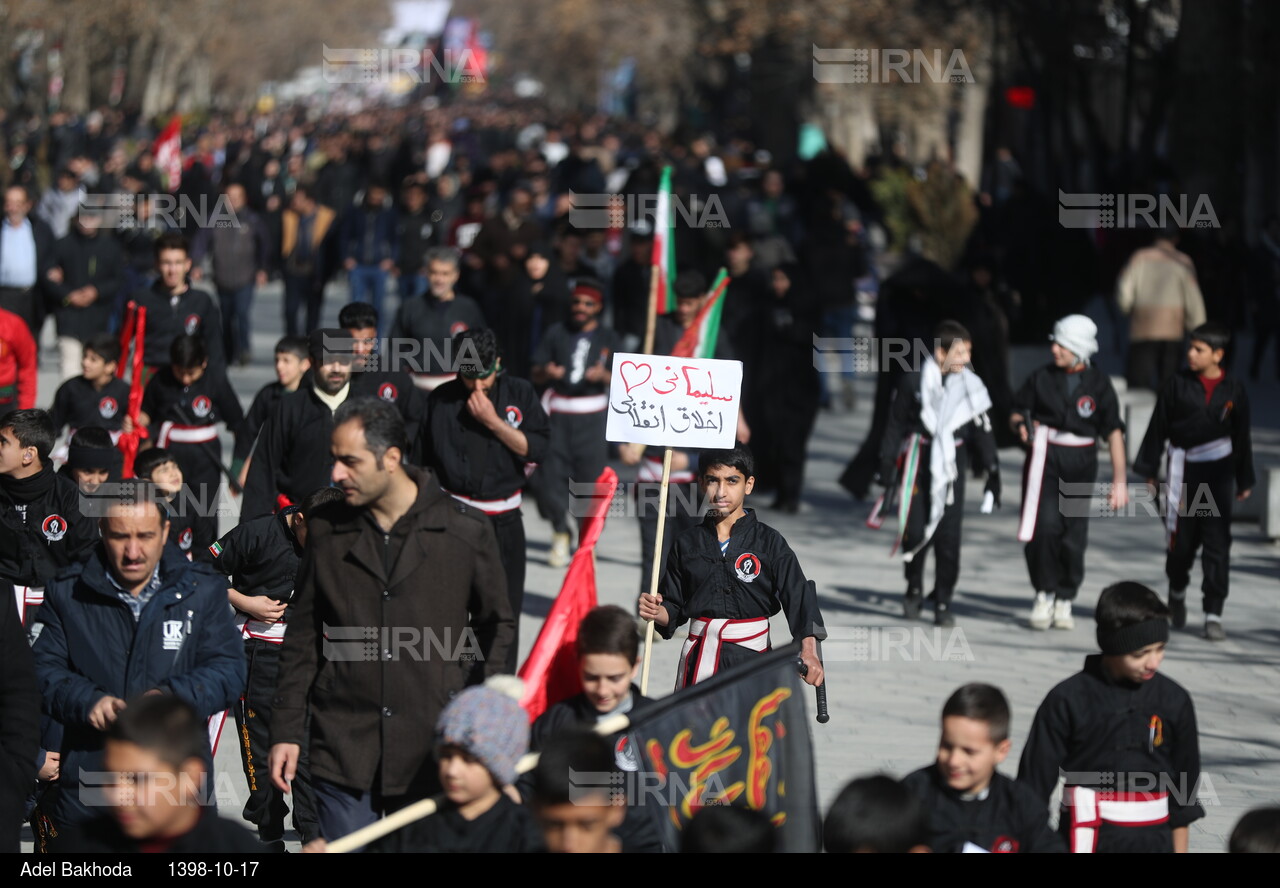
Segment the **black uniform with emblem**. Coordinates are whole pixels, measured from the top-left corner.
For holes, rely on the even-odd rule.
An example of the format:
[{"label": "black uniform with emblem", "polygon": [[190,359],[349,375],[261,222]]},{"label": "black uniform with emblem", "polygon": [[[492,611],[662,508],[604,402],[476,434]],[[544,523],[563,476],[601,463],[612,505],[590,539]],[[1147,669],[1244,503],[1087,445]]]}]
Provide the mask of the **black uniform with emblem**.
[{"label": "black uniform with emblem", "polygon": [[[561,733],[584,729],[593,729],[598,721],[622,713],[636,716],[653,704],[653,700],[641,694],[638,686],[633,683],[630,688],[630,706],[624,709],[620,708],[608,713],[600,713],[583,692],[550,706],[532,725],[529,749],[532,754],[540,751],[550,739]],[[653,825],[652,818],[638,805],[628,805],[622,824],[614,831],[621,842],[624,853],[652,853],[664,851],[661,839]],[[628,732],[619,732],[610,736],[617,768],[625,772],[637,772],[640,767],[640,758],[634,746],[635,741]],[[532,772],[527,772],[517,784],[522,797],[527,798],[533,790]]]},{"label": "black uniform with emblem", "polygon": [[94,426],[113,432],[120,432],[122,421],[127,411],[130,386],[120,378],[112,378],[101,390],[81,376],[71,378],[58,387],[50,412],[56,433],[66,427],[70,428],[68,440],[76,429]]},{"label": "black uniform with emblem", "polygon": [[404,420],[410,446],[410,454],[415,453],[415,436],[422,427],[427,413],[427,394],[416,386],[411,375],[402,371],[362,370],[356,369],[351,378],[351,397],[373,396],[394,404]]},{"label": "black uniform with emblem", "polygon": [[517,622],[517,637],[508,650],[507,672],[516,672],[518,645],[518,619],[522,609],[526,571],[526,541],[520,499],[527,480],[526,465],[540,463],[546,456],[550,435],[549,422],[531,382],[502,373],[489,393],[498,415],[525,435],[529,450],[524,457],[517,456],[471,415],[466,405],[471,393],[460,378],[440,385],[430,395],[426,430],[418,435],[422,443],[423,464],[435,471],[443,490],[487,514],[493,524],[508,585],[508,597]]},{"label": "black uniform with emblem", "polygon": [[[922,593],[925,553],[931,547],[935,558],[935,588],[929,597],[936,605],[949,606],[953,599],[960,568],[960,554],[966,479],[971,464],[989,475],[988,489],[995,493],[999,491],[998,454],[988,415],[984,413],[955,430],[956,478],[952,485],[952,502],[946,506],[939,523],[923,548],[903,566],[909,594]],[[914,552],[921,544],[930,516],[932,474],[930,460],[931,448],[930,433],[922,421],[921,376],[920,372],[909,372],[902,377],[891,405],[880,457],[880,477],[885,484],[893,483],[895,463],[908,436],[922,435],[918,456],[918,471],[911,493],[913,499],[902,541],[903,552]],[[959,384],[960,378],[948,373],[943,383]]]},{"label": "black uniform with emblem", "polygon": [[195,534],[192,553],[200,553],[217,538],[216,509],[222,475],[222,448],[215,425],[221,421],[233,433],[237,432],[244,418],[241,405],[224,372],[210,364],[200,378],[183,387],[167,365],[148,382],[143,398],[142,409],[150,419],[149,433],[155,445],[169,450],[177,461],[194,501],[176,502],[177,511],[193,511],[192,524]]},{"label": "black uniform with emblem", "polygon": [[[733,525],[724,551],[717,537],[716,517],[708,515],[701,524],[678,537],[660,586],[663,607],[668,610],[668,625],[654,627],[664,638],[670,639],[684,622],[698,619],[759,620],[784,611],[793,639],[800,640],[811,635],[821,641],[826,635],[814,584],[806,578],[793,550],[778,531],[758,521],[754,509],[748,509]],[[739,643],[721,644],[714,671],[749,661],[757,652]],[[691,637],[682,660],[685,670],[678,678],[678,686],[692,685],[703,639]]]},{"label": "black uniform with emblem", "polygon": [[241,522],[276,512],[278,495],[283,495],[294,503],[300,503],[313,490],[330,484],[333,460],[329,449],[333,428],[333,410],[318,397],[310,373],[303,380],[298,391],[281,399],[260,432],[246,481],[242,505]]},{"label": "black uniform with emblem", "polygon": [[255,396],[235,438],[233,454],[233,464],[241,464],[250,456],[259,433],[281,399],[292,392],[287,391],[282,383],[276,381],[263,386]]},{"label": "black uniform with emblem", "polygon": [[[1088,532],[1087,515],[1064,515],[1060,504],[1061,484],[1078,486],[1064,488],[1087,491],[1096,480],[1098,464],[1097,446],[1049,446],[1047,452],[1033,538],[1026,544],[1025,553],[1032,582],[1036,591],[1052,593],[1059,600],[1073,600],[1083,580]],[[1042,366],[1029,376],[1014,397],[1014,411],[1026,419],[1029,437],[1034,435],[1035,423],[1085,438],[1106,440],[1113,431],[1124,429],[1116,393],[1107,374],[1091,363],[1072,373],[1052,365]],[[1028,496],[1027,471],[1032,463],[1029,455],[1023,477],[1024,497]]]},{"label": "black uniform with emblem", "polygon": [[[1102,654],[1087,655],[1083,670],[1051,689],[1037,712],[1022,754],[1018,777],[1046,807],[1063,771],[1067,788],[1078,786],[1105,792],[1135,794],[1140,798],[1163,792],[1168,792],[1168,820],[1151,825],[1118,825],[1104,820],[1097,829],[1097,852],[1172,852],[1172,828],[1185,827],[1206,814],[1196,798],[1200,779],[1200,759],[1197,724],[1193,703],[1185,689],[1159,672],[1141,684],[1114,678],[1103,664]],[[1071,826],[1076,807],[1064,806],[1059,828],[1072,851]]]},{"label": "black uniform with emblem", "polygon": [[[243,635],[248,669],[246,685],[235,713],[243,765],[250,789],[243,813],[244,818],[258,827],[260,840],[269,845],[282,842],[287,808],[285,797],[271,782],[267,766],[270,743],[271,711],[279,674],[279,662],[287,617],[269,625],[237,610],[236,621]],[[296,506],[275,515],[264,516],[238,525],[207,549],[215,569],[230,578],[232,588],[246,596],[262,596],[287,603],[294,594],[295,580],[302,553],[288,521]],[[315,805],[304,753],[289,796],[294,807],[294,824],[304,844],[320,835]]]},{"label": "black uniform with emblem", "polygon": [[80,509],[80,492],[75,482],[54,472],[52,466],[46,463],[35,475],[20,479],[0,474],[0,578],[14,587],[12,591],[25,625],[31,626],[35,617],[31,609],[42,604],[44,587],[63,568],[86,558],[99,538],[96,521],[83,515]]},{"label": "black uniform with emblem", "polygon": [[176,297],[169,293],[160,279],[149,288],[136,292],[132,298],[140,307],[146,307],[146,324],[143,362],[155,370],[168,365],[172,340],[182,334],[199,335],[205,342],[210,368],[225,367],[220,311],[214,298],[204,291],[188,285],[188,289]]},{"label": "black uniform with emblem", "polygon": [[967,797],[947,786],[939,773],[937,765],[930,765],[903,777],[903,785],[921,800],[929,814],[929,848],[936,853],[961,853],[967,843],[993,853],[1060,853],[1066,850],[1062,838],[1051,829],[1045,802],[1026,786],[997,772],[986,789],[972,797]]},{"label": "black uniform with emblem", "polygon": [[585,380],[587,368],[601,364],[610,368],[613,356],[621,345],[621,338],[614,330],[600,325],[590,331],[574,330],[566,323],[557,323],[550,327],[531,358],[536,367],[553,362],[565,368],[565,376],[549,384],[544,402],[550,419],[550,443],[546,459],[534,477],[539,509],[557,533],[569,533],[568,514],[571,500],[569,483],[590,484],[595,482],[605,467],[608,456],[608,444],[605,437],[609,383]]},{"label": "black uniform with emblem", "polygon": [[447,301],[436,300],[429,292],[422,296],[405,300],[399,307],[391,329],[391,339],[414,340],[418,348],[416,352],[394,353],[390,356],[393,361],[405,360],[407,369],[411,369],[415,375],[441,378],[453,373],[453,367],[444,363],[451,358],[449,350],[452,337],[460,332],[487,326],[479,304],[468,296],[458,295]]},{"label": "black uniform with emblem", "polygon": [[1203,545],[1203,606],[1206,614],[1221,615],[1229,589],[1229,556],[1231,537],[1232,504],[1237,491],[1251,490],[1256,482],[1252,454],[1249,399],[1243,381],[1224,374],[1208,389],[1197,373],[1184,369],[1169,379],[1161,388],[1153,415],[1132,469],[1143,478],[1156,478],[1166,442],[1185,451],[1225,438],[1230,440],[1230,453],[1213,461],[1186,460],[1177,519],[1166,560],[1166,573],[1172,590],[1186,590],[1198,548]]}]

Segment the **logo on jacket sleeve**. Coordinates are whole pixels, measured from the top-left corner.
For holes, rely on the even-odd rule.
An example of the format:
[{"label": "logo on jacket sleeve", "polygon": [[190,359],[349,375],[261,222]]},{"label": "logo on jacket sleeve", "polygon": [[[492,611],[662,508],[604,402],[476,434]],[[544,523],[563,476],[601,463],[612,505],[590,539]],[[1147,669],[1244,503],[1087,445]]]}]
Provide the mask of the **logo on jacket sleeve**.
[{"label": "logo on jacket sleeve", "polygon": [[1076,407],[1079,416],[1086,419],[1090,418],[1096,411],[1096,402],[1091,396],[1085,395],[1078,399]]},{"label": "logo on jacket sleeve", "polygon": [[378,397],[385,401],[394,402],[398,397],[398,388],[392,382],[385,382],[377,388]]},{"label": "logo on jacket sleeve", "polygon": [[1014,838],[1005,835],[1001,835],[996,837],[992,845],[991,851],[994,853],[1018,853],[1020,845],[1018,841]]},{"label": "logo on jacket sleeve", "polygon": [[523,419],[522,411],[516,406],[512,405],[507,405],[504,409],[504,413],[505,421],[512,427],[518,429],[522,423]]},{"label": "logo on jacket sleeve", "polygon": [[187,335],[194,335],[200,329],[201,323],[201,317],[197,314],[189,314],[184,321],[184,330]]},{"label": "logo on jacket sleeve", "polygon": [[760,561],[756,555],[748,552],[741,555],[735,560],[735,572],[739,580],[748,583],[752,582],[759,574],[761,567]]},{"label": "logo on jacket sleeve", "polygon": [[199,395],[192,401],[192,412],[199,418],[206,418],[211,414],[213,406],[210,397],[203,395]]},{"label": "logo on jacket sleeve", "polygon": [[183,625],[181,620],[169,620],[163,622],[163,649],[167,651],[176,651],[181,648],[184,634],[183,631]]},{"label": "logo on jacket sleeve", "polygon": [[455,321],[450,326],[450,336],[455,336],[459,333],[467,331],[469,329],[469,325],[463,321]]},{"label": "logo on jacket sleeve", "polygon": [[191,549],[193,541],[193,533],[192,528],[188,527],[182,530],[178,538],[178,545],[181,550],[186,552]]},{"label": "logo on jacket sleeve", "polygon": [[118,402],[113,397],[107,396],[101,399],[99,403],[98,408],[101,417],[108,419],[115,417],[118,411]]},{"label": "logo on jacket sleeve", "polygon": [[66,520],[56,513],[45,518],[41,528],[44,535],[49,542],[56,542],[61,540],[64,536],[68,528]]}]

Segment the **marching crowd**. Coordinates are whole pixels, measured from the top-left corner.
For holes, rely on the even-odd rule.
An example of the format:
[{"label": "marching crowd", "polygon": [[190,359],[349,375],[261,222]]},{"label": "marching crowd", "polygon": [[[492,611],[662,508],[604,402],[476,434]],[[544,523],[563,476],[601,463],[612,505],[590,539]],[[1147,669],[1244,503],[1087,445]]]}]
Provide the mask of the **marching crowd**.
[{"label": "marching crowd", "polygon": [[[693,686],[770,648],[769,616],[784,612],[811,685],[823,683],[819,597],[787,542],[745,500],[770,490],[779,512],[799,509],[808,436],[820,408],[853,407],[852,366],[820,374],[813,340],[853,338],[861,291],[876,289],[878,211],[870,187],[831,151],[784,170],[744,138],[669,140],[635,124],[596,118],[559,120],[516,105],[460,105],[431,112],[382,108],[340,118],[295,110],[211,118],[179,164],[165,170],[119,112],[4,126],[9,155],[0,251],[0,572],[17,606],[5,609],[3,842],[16,849],[20,822],[29,818],[38,850],[283,850],[287,813],[310,851],[441,791],[441,810],[369,850],[668,850],[642,812],[608,795],[574,797],[569,773],[636,768],[624,728],[600,738],[583,729],[649,705],[633,682],[639,665],[637,615],[668,638],[687,623],[678,687]],[[1168,444],[1171,489],[1209,490],[1216,507],[1202,514],[1171,498],[1166,599],[1134,582],[1108,587],[1097,608],[1099,654],[1049,694],[1036,716],[1015,782],[995,770],[1009,753],[1009,706],[999,688],[967,684],[945,704],[937,763],[905,778],[854,780],[826,814],[827,850],[1186,850],[1200,768],[1195,712],[1187,692],[1158,672],[1170,628],[1185,625],[1190,568],[1203,548],[1205,637],[1222,640],[1232,504],[1255,486],[1245,386],[1224,369],[1232,332],[1197,313],[1194,275],[1157,242],[1184,296],[1146,310],[1176,349],[1144,348],[1133,374],[1155,379],[1159,401],[1133,470],[1154,486]],[[1126,504],[1125,432],[1110,379],[1095,366],[1097,327],[1078,313],[1056,319],[1051,360],[1013,393],[985,349],[1007,347],[1010,303],[976,273],[926,333],[933,354],[896,380],[871,444],[884,512],[898,510],[909,620],[930,600],[937,625],[952,624],[966,475],[983,477],[989,506],[1001,505],[997,442],[1007,435],[1029,449],[1018,538],[1027,544],[1032,629],[1073,628],[1072,602],[1082,584],[1088,519],[1059,509],[1058,484],[1093,484],[1102,439],[1112,467],[1111,508]],[[583,493],[611,458],[604,432],[613,355],[642,349],[652,307],[654,219],[633,216],[626,198],[653,195],[668,164],[676,187],[674,311],[655,319],[654,353],[670,353],[705,303],[717,268],[729,273],[716,356],[743,360],[742,414],[734,449],[676,454],[671,479],[710,511],[667,516],[658,595],[644,576],[636,613],[601,607],[582,621],[576,651],[583,691],[529,722],[500,677],[515,672],[525,585],[524,493],[553,528],[552,566],[568,564]],[[147,794],[111,775],[161,774],[198,786],[228,711],[233,716],[257,839],[206,813],[193,793]],[[255,291],[275,278],[283,283],[284,331],[273,353],[277,379],[243,407],[233,379],[251,361]],[[746,808],[709,802],[684,830],[685,850],[771,850],[770,823]],[[1133,794],[1069,780],[1057,834],[1047,812],[1060,772],[1156,775]],[[406,659],[380,627],[426,627],[454,656]],[[53,315],[61,378],[55,395],[37,392],[38,342]],[[323,327],[327,284],[344,273],[351,292],[334,328]],[[1274,810],[1240,824],[1240,845],[1277,841]],[[241,494],[238,525],[220,536],[217,508],[224,485]],[[660,459],[624,445],[642,487],[660,481]],[[620,212],[584,216],[574,195],[623,195]],[[659,515],[641,509],[642,546],[652,547]],[[923,556],[934,550],[934,591],[924,595]],[[947,165],[930,165],[934,183],[963,184]],[[542,753],[531,773],[515,770],[527,749]],[[1126,311],[1144,303],[1137,284],[1125,287]],[[228,467],[219,430],[235,439]]]}]

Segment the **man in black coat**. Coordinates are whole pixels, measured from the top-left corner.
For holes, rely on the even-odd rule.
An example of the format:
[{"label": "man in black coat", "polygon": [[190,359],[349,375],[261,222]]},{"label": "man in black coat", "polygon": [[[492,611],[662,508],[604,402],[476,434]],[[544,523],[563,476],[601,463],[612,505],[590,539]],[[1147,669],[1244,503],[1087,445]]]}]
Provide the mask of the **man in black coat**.
[{"label": "man in black coat", "polygon": [[0,794],[0,851],[15,853],[19,851],[19,837],[26,799],[35,785],[36,769],[40,732],[40,696],[36,681],[34,664],[18,612],[7,600],[0,603],[0,644],[4,653],[0,658]]},{"label": "man in black coat", "polygon": [[347,501],[318,511],[308,522],[308,543],[299,572],[292,620],[284,641],[271,732],[270,774],[275,786],[288,793],[306,740],[322,836],[331,841],[438,790],[438,767],[432,752],[435,724],[452,695],[483,675],[501,673],[515,631],[494,530],[484,514],[445,495],[432,473],[403,465],[408,439],[396,408],[373,397],[346,402],[336,411],[331,441],[334,482],[342,488]]},{"label": "man in black coat", "polygon": [[45,285],[48,305],[55,315],[60,355],[60,379],[65,380],[80,375],[84,344],[95,335],[109,329],[116,295],[124,280],[124,254],[111,232],[101,232],[102,216],[99,211],[81,210],[68,235],[57,242]]}]

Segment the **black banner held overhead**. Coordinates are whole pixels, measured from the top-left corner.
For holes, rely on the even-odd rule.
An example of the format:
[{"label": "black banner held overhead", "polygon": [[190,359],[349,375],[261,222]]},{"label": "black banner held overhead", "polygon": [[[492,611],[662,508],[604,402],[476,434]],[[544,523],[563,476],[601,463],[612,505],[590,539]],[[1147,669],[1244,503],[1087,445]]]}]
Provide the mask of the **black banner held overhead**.
[{"label": "black banner held overhead", "polygon": [[817,803],[812,747],[803,685],[797,671],[798,643],[760,655],[750,663],[728,669],[703,682],[677,692],[635,715],[630,732],[633,748],[639,752],[639,771],[626,775],[634,783],[626,788],[630,803],[650,813],[667,849],[678,850],[682,830],[699,808],[720,803],[742,805],[768,813],[779,831],[778,850],[792,852],[819,852],[821,827]]}]

